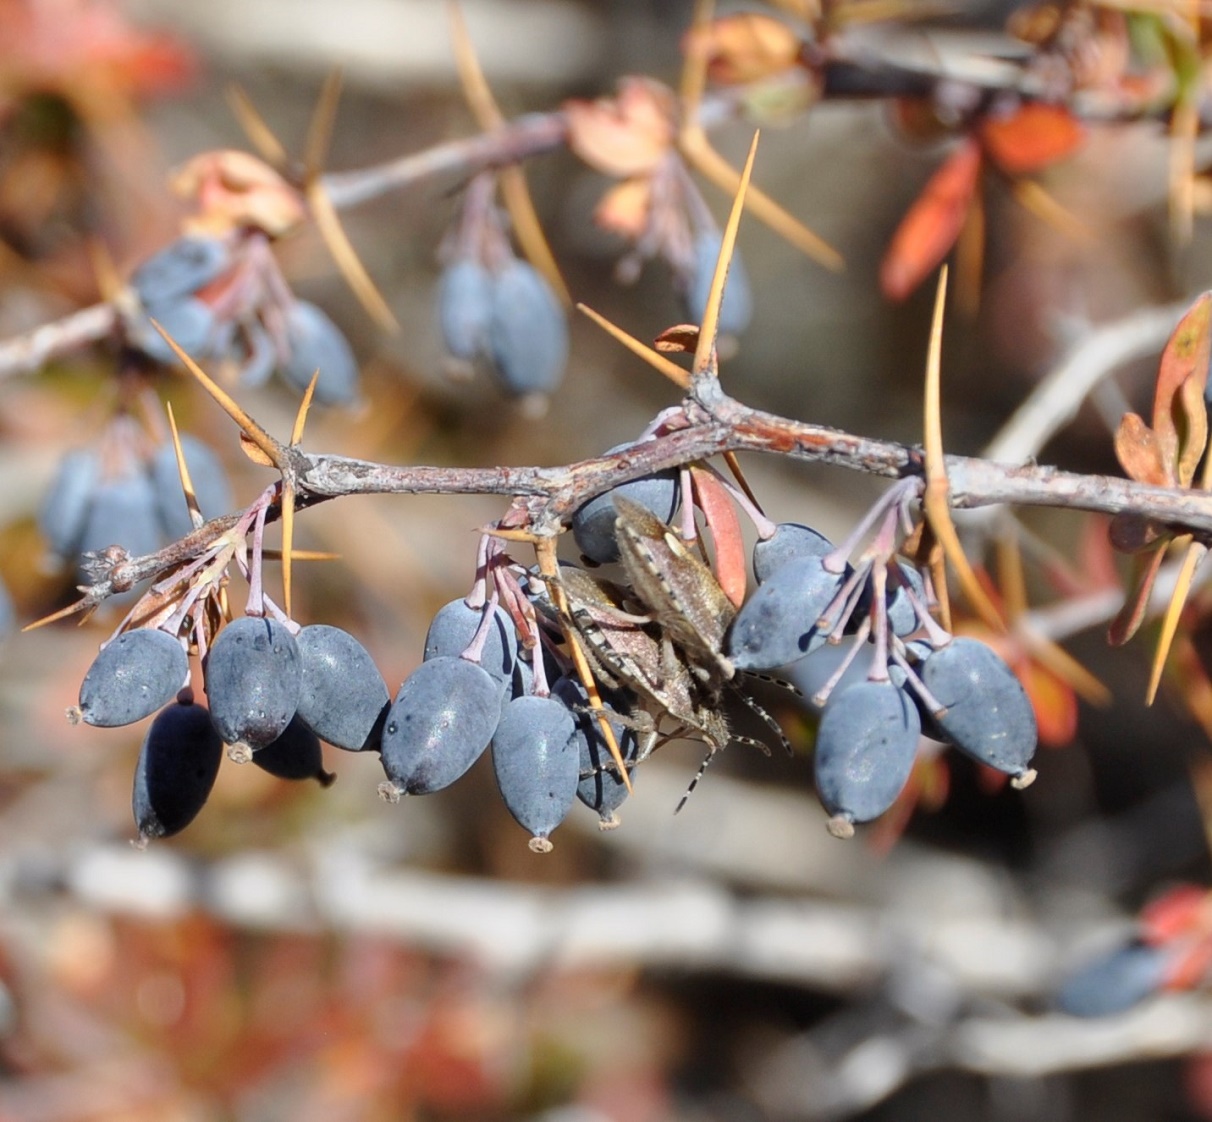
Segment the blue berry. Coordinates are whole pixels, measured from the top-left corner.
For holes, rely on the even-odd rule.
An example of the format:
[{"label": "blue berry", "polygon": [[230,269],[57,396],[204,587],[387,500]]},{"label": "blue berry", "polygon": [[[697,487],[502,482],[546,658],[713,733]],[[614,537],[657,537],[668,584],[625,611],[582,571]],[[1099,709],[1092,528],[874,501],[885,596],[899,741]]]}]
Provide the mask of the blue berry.
[{"label": "blue berry", "polygon": [[352,751],[378,748],[378,737],[391,699],[381,674],[363,645],[345,630],[318,623],[302,628],[296,638],[301,664],[301,687],[296,715],[324,740],[339,748]]},{"label": "blue berry", "polygon": [[487,350],[502,387],[511,395],[547,394],[557,388],[563,377],[569,350],[568,327],[564,312],[554,292],[541,274],[525,261],[513,259],[493,277],[492,313],[488,331]]},{"label": "blue berry", "polygon": [[579,756],[573,717],[568,707],[555,698],[530,695],[514,699],[505,708],[492,738],[492,756],[497,783],[507,807],[517,822],[532,835],[531,848],[538,853],[550,850],[549,834],[563,821],[575,800],[579,779]]},{"label": "blue berry", "polygon": [[818,794],[826,810],[833,816],[829,829],[839,836],[850,836],[854,823],[873,820],[889,809],[909,779],[915,759],[921,728],[917,710],[904,692],[889,681],[863,681],[833,695],[825,705],[818,729],[814,755],[814,767]]},{"label": "blue berry", "polygon": [[424,662],[404,681],[388,713],[382,736],[381,760],[388,782],[379,789],[391,800],[402,794],[419,795],[438,791],[457,781],[477,760],[489,744],[500,715],[500,683],[478,665],[457,657],[438,656]]},{"label": "blue berry", "polygon": [[986,644],[971,638],[959,637],[933,651],[923,662],[919,672],[925,686],[947,710],[934,720],[950,742],[973,759],[1028,783],[1031,774],[1028,766],[1036,748],[1038,733],[1034,711],[1022,686],[1007,664]]},{"label": "blue berry", "polygon": [[254,750],[265,746],[281,735],[296,712],[301,693],[301,660],[295,640],[288,629],[276,620],[259,617],[243,617],[229,623],[217,636],[207,655],[204,670],[212,721],[225,743],[246,745]]},{"label": "blue berry", "polygon": [[180,641],[163,631],[145,628],[123,632],[103,647],[84,677],[79,694],[79,712],[85,723],[99,727],[119,727],[138,721],[162,708],[185,686],[189,673],[188,657]]}]

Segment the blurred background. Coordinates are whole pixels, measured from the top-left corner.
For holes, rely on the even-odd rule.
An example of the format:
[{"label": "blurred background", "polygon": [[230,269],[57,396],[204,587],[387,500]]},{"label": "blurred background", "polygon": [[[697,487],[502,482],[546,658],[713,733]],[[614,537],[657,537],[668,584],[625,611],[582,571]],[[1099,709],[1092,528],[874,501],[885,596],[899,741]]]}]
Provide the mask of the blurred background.
[{"label": "blurred background", "polygon": [[[1182,688],[1143,707],[1150,643],[1107,651],[1104,615],[1064,640],[1114,695],[1110,708],[1081,705],[1075,733],[1037,758],[1039,781],[1016,793],[950,752],[919,775],[918,800],[846,844],[829,837],[811,786],[811,720],[776,690],[761,694],[798,749],[791,760],[731,746],[675,819],[672,811],[701,759],[697,745],[671,746],[645,767],[613,833],[579,804],[546,857],[533,854],[498,798],[487,758],[447,792],[390,806],[377,797],[378,760],[329,750],[330,789],[224,763],[209,804],[184,835],[134,850],[130,782],[144,729],[71,728],[63,714],[118,614],[8,636],[0,649],[0,1111],[3,1121],[541,1119],[551,1122],[654,1122],[659,1119],[1212,1119],[1212,1003],[1201,993],[1162,996],[1123,1016],[1088,1023],[1052,1011],[1058,978],[1131,935],[1141,905],[1178,881],[1207,884],[1206,736]],[[169,170],[203,150],[248,147],[226,93],[238,83],[291,154],[299,156],[325,75],[340,66],[345,82],[326,166],[332,173],[366,167],[477,131],[457,83],[445,8],[433,0],[216,0],[208,3],[5,0],[0,5],[0,339],[12,339],[100,299],[98,242],[120,278],[177,235],[184,209],[167,188]],[[826,272],[751,218],[738,238],[756,302],[753,320],[722,372],[727,391],[748,404],[867,435],[917,444],[932,284],[896,305],[880,295],[879,263],[900,220],[948,149],[906,137],[882,102],[824,103],[764,130],[754,181],[845,255],[844,272]],[[380,332],[341,280],[320,238],[307,228],[275,248],[291,287],[326,310],[350,340],[362,368],[362,405],[312,413],[305,447],[407,465],[567,464],[636,437],[677,392],[582,317],[573,317],[568,375],[541,418],[514,406],[487,378],[450,382],[434,312],[440,243],[457,215],[463,180],[443,174],[342,213],[348,235],[402,327]],[[944,428],[949,451],[976,455],[1044,376],[1098,325],[1179,300],[1209,285],[1207,222],[1178,250],[1169,237],[1166,130],[1150,122],[1092,129],[1083,148],[1041,179],[1088,237],[1040,220],[997,176],[983,184],[986,242],[979,310],[951,314],[944,350]],[[417,662],[433,611],[471,586],[478,528],[506,509],[493,497],[346,497],[303,514],[297,545],[341,554],[339,561],[296,566],[294,617],[346,627],[367,645],[393,691]],[[642,74],[676,85],[692,5],[675,0],[464,0],[467,27],[507,117],[611,92],[619,75]],[[70,603],[72,575],[48,563],[34,515],[64,452],[92,441],[113,410],[113,351],[97,346],[0,381],[0,567],[21,625]],[[591,217],[607,180],[564,151],[526,165],[537,207],[572,294],[644,340],[687,317],[666,265],[652,261],[630,287],[612,277],[622,248]],[[744,467],[768,514],[842,536],[881,489],[873,480],[823,467],[755,459]],[[249,503],[274,477],[241,456],[234,426],[188,378],[165,372],[156,390],[226,464],[239,505]],[[1095,592],[1103,528],[1079,514],[1033,512],[1024,523]],[[1118,474],[1104,409],[1087,408],[1037,454],[1067,469]],[[1007,4],[974,5],[903,33],[910,47],[956,51],[1001,27]],[[270,433],[288,434],[298,399],[277,382],[238,395]],[[1163,333],[1149,357],[1122,363],[1117,400],[1146,412]],[[753,126],[739,121],[712,134],[723,154],[742,161]],[[1061,599],[1045,565],[1031,571],[1031,593],[1043,607]],[[730,201],[704,182],[704,195],[721,222]]]}]

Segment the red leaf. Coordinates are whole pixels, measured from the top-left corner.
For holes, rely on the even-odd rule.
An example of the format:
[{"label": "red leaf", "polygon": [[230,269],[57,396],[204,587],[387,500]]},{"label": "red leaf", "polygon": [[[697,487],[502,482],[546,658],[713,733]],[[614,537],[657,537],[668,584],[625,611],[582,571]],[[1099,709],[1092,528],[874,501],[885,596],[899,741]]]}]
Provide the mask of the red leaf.
[{"label": "red leaf", "polygon": [[1165,549],[1157,548],[1148,555],[1148,559],[1138,576],[1135,588],[1125,601],[1125,605],[1108,629],[1108,642],[1114,646],[1123,645],[1134,635],[1142,623],[1155,579],[1165,556]]},{"label": "red leaf", "polygon": [[1030,701],[1036,717],[1040,744],[1049,747],[1063,747],[1071,743],[1077,732],[1078,706],[1075,691],[1048,669],[1030,660],[1024,660],[1013,668]]},{"label": "red leaf", "polygon": [[713,473],[693,465],[690,469],[696,504],[703,514],[711,534],[714,548],[714,569],[716,577],[729,600],[739,608],[744,601],[747,581],[746,552],[742,532],[734,503],[727,489]]},{"label": "red leaf", "polygon": [[987,118],[981,125],[979,135],[986,152],[1003,171],[1012,176],[1031,174],[1071,154],[1084,142],[1085,132],[1066,107],[1031,103],[1022,106],[1010,116]]},{"label": "red leaf", "polygon": [[980,146],[968,138],[934,174],[902,220],[883,259],[880,272],[881,289],[888,298],[899,301],[911,294],[927,275],[943,261],[955,242],[962,228],[978,182],[981,160]]},{"label": "red leaf", "polygon": [[1153,944],[1165,942],[1173,938],[1207,926],[1212,919],[1212,899],[1207,889],[1193,885],[1179,885],[1149,903],[1141,912],[1140,921],[1144,940]]}]

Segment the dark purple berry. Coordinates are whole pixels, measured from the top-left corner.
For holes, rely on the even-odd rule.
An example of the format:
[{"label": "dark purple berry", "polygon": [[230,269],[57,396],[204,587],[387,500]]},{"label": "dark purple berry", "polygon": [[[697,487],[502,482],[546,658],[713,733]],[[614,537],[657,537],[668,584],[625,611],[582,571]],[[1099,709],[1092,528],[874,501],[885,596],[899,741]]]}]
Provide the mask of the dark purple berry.
[{"label": "dark purple berry", "polygon": [[843,577],[825,569],[820,556],[807,556],[788,562],[773,571],[738,612],[727,637],[725,652],[737,670],[773,670],[802,658],[825,642],[830,629],[821,629],[816,625],[842,587]]},{"label": "dark purple berry", "polygon": [[130,283],[142,303],[151,309],[189,296],[219,277],[230,265],[230,251],[222,240],[204,235],[183,235],[147,259],[135,270]]},{"label": "dark purple berry", "polygon": [[292,780],[316,779],[321,785],[327,787],[334,781],[335,775],[324,770],[320,740],[314,731],[296,713],[279,737],[252,753],[252,762],[268,773],[280,778]]},{"label": "dark purple berry", "polygon": [[[613,498],[620,494],[644,507],[663,523],[671,522],[678,507],[680,495],[678,471],[668,470],[625,483],[591,499],[576,510],[570,520],[575,543],[585,557],[598,564],[616,563],[620,558],[616,534],[617,511]],[[621,445],[608,449],[607,454],[615,453],[632,445]]]},{"label": "dark purple berry", "polygon": [[177,701],[162,710],[151,724],[142,744],[133,785],[132,808],[140,839],[144,841],[176,834],[188,826],[204,805],[214,784],[222,756],[223,745],[211,722],[205,707],[188,701]]}]

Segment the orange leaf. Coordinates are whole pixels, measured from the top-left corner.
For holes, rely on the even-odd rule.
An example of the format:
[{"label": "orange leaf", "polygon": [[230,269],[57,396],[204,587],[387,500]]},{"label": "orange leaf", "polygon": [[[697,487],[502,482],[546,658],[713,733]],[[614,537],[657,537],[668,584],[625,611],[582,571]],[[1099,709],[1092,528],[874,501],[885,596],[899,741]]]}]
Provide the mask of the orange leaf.
[{"label": "orange leaf", "polygon": [[620,79],[618,96],[613,99],[602,98],[592,102],[573,100],[565,103],[564,110],[568,124],[569,146],[586,163],[605,174],[617,177],[629,177],[649,174],[671,149],[675,135],[675,101],[671,90],[656,81],[637,77]]},{"label": "orange leaf", "polygon": [[594,220],[597,225],[630,241],[638,240],[647,226],[651,199],[651,182],[646,176],[627,179],[611,187],[602,197],[594,211]]},{"label": "orange leaf", "polygon": [[[1155,390],[1152,425],[1163,451],[1173,448],[1172,458],[1167,456],[1167,463],[1174,467],[1169,482],[1177,479],[1180,463],[1190,463],[1190,474],[1184,482],[1189,483],[1206,441],[1206,411],[1202,400],[1212,349],[1209,326],[1212,321],[1212,293],[1205,292],[1195,302],[1176,326],[1163,351]],[[1189,382],[1194,384],[1186,396],[1180,391]],[[1195,446],[1201,433],[1204,441]]]},{"label": "orange leaf", "polygon": [[1179,454],[1176,466],[1176,475],[1180,486],[1189,487],[1193,480],[1195,471],[1207,446],[1208,436],[1207,407],[1200,378],[1192,377],[1185,380],[1175,398],[1174,419],[1179,435]]},{"label": "orange leaf", "polygon": [[901,301],[914,291],[922,281],[947,255],[961,231],[978,182],[981,159],[981,150],[973,140],[966,140],[934,174],[904,217],[894,236],[881,265],[880,276],[881,289],[889,299]]},{"label": "orange leaf", "polygon": [[744,601],[747,582],[747,566],[745,545],[735,505],[727,488],[713,473],[701,467],[691,466],[690,470],[696,504],[702,512],[711,534],[714,548],[714,572],[726,596],[738,609]]},{"label": "orange leaf", "polygon": [[685,55],[698,54],[706,57],[708,77],[714,82],[727,85],[748,84],[782,72],[798,64],[802,44],[798,35],[787,25],[771,17],[755,13],[741,13],[720,18],[688,32],[682,44]]},{"label": "orange leaf", "polygon": [[1050,747],[1062,747],[1071,743],[1077,733],[1078,705],[1074,691],[1049,670],[1032,661],[1024,661],[1014,668],[1032,705],[1037,720],[1040,744]]},{"label": "orange leaf", "polygon": [[1153,427],[1160,432],[1163,425],[1171,422],[1172,399],[1183,382],[1192,377],[1198,378],[1201,389],[1206,382],[1209,358],[1209,322],[1212,317],[1212,293],[1205,292],[1195,302],[1178,323],[1168,340],[1162,355],[1155,391],[1153,414]]},{"label": "orange leaf", "polygon": [[1134,481],[1158,485],[1172,485],[1174,480],[1169,468],[1169,462],[1158,442],[1158,434],[1148,427],[1140,416],[1131,412],[1125,414],[1115,435],[1114,442],[1116,455],[1126,474]]},{"label": "orange leaf", "polygon": [[1085,130],[1065,107],[1038,103],[1028,103],[1009,116],[988,118],[980,125],[979,136],[985,150],[1001,170],[1012,176],[1031,174],[1073,153],[1085,140]]}]

